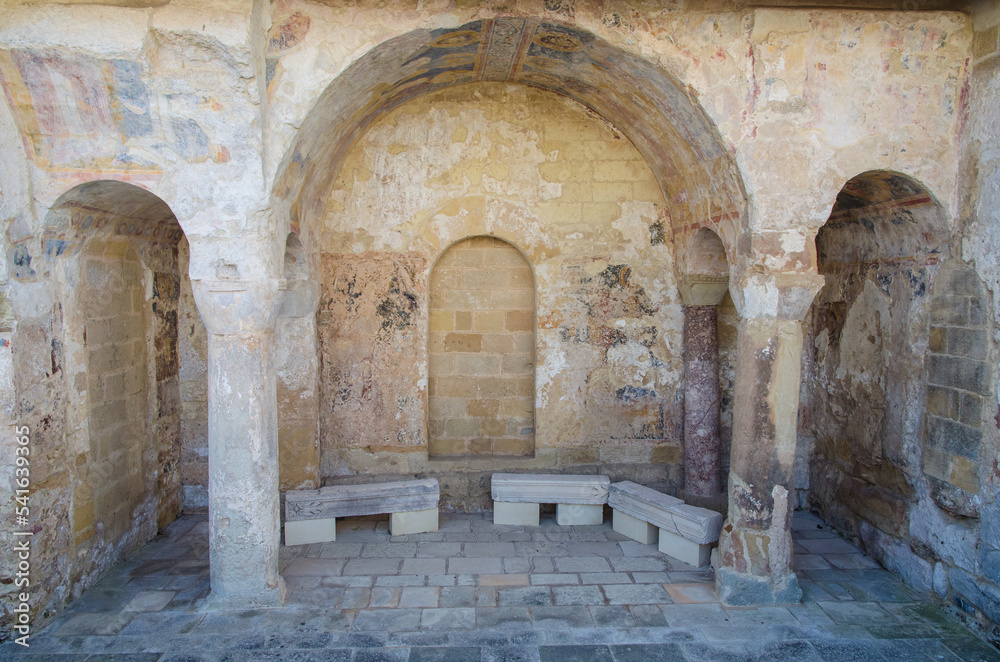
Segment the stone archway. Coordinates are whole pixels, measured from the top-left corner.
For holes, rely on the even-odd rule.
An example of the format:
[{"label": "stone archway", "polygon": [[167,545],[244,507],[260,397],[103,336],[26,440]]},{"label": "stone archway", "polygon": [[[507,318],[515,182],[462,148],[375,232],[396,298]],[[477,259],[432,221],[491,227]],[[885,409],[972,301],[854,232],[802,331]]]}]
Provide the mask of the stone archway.
[{"label": "stone archway", "polygon": [[39,540],[40,555],[60,554],[65,575],[51,577],[63,587],[62,596],[78,594],[114,564],[129,556],[179,515],[182,504],[181,467],[181,409],[178,342],[178,318],[181,284],[187,277],[180,268],[185,234],[165,201],[143,188],[118,181],[92,181],[72,188],[57,199],[47,213],[39,258],[30,260],[26,241],[19,249],[25,257],[14,279],[34,290],[37,301],[26,307],[22,299],[14,310],[18,321],[12,342],[15,347],[48,336],[46,361],[40,365],[27,345],[15,352],[16,388],[24,402],[33,404],[24,424],[41,431],[39,449],[63,459],[34,498],[53,503],[53,516],[61,524]]}]

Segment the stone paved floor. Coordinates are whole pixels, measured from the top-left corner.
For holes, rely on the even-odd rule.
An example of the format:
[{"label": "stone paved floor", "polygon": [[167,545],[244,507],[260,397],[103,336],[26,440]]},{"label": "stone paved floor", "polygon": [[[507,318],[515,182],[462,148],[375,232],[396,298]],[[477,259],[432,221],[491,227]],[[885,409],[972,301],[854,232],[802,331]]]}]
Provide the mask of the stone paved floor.
[{"label": "stone paved floor", "polygon": [[1000,654],[935,606],[921,600],[893,576],[807,514],[795,514],[796,565],[805,595],[804,604],[761,608],[723,608],[715,599],[712,571],[693,568],[614,533],[609,525],[590,527],[559,527],[549,518],[539,527],[498,527],[482,515],[442,515],[440,532],[390,538],[386,520],[354,519],[339,522],[338,542],[281,549],[281,568],[289,589],[287,604],[279,610],[214,611],[204,604],[208,589],[207,520],[186,515],[85,594],[32,640],[30,650],[8,642],[0,647],[0,660],[26,660],[164,662],[232,660],[468,662],[533,661],[542,662],[728,660],[860,661],[921,660],[1000,660]]}]

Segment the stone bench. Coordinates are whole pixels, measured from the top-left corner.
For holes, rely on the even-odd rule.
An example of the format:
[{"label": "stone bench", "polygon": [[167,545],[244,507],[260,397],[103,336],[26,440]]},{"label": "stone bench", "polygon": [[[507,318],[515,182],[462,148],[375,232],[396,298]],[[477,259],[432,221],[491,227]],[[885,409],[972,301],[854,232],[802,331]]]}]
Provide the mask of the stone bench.
[{"label": "stone bench", "polygon": [[608,502],[613,508],[613,530],[644,544],[652,544],[658,535],[658,549],[662,552],[694,566],[702,567],[708,564],[713,543],[717,542],[720,534],[723,518],[720,513],[707,509],[688,505],[679,499],[629,481],[624,481],[610,485]]},{"label": "stone bench", "polygon": [[336,518],[390,513],[390,535],[400,535],[438,531],[439,482],[435,479],[415,480],[364,484],[329,486],[314,490],[298,490],[285,492],[285,545],[294,545],[336,541]]},{"label": "stone bench", "polygon": [[492,476],[492,496],[494,503],[494,524],[539,526],[540,503],[557,503],[557,524],[562,525],[600,525],[603,521],[603,507],[608,501],[609,477],[600,475],[509,474],[499,473]]}]

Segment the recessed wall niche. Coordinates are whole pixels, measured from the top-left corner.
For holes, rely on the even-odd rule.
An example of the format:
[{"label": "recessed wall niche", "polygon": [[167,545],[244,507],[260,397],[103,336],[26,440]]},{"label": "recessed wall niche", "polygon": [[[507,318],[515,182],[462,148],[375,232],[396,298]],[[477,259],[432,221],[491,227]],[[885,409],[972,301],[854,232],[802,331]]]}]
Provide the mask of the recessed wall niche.
[{"label": "recessed wall niche", "polygon": [[535,285],[531,267],[518,249],[506,242],[492,237],[480,236],[459,241],[444,252],[432,270],[430,282],[429,332],[429,455],[440,457],[479,455],[531,456],[534,452]]}]

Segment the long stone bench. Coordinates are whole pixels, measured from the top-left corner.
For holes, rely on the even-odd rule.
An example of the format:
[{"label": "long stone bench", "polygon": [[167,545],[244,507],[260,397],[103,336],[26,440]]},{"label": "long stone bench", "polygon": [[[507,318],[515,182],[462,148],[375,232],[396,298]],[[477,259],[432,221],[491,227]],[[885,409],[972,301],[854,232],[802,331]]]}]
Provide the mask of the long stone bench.
[{"label": "long stone bench", "polygon": [[494,503],[494,524],[538,526],[541,503],[557,503],[557,524],[562,525],[600,525],[603,521],[603,507],[608,501],[609,477],[601,475],[510,474],[500,473],[492,475],[492,496]]},{"label": "long stone bench", "polygon": [[415,480],[364,484],[329,486],[314,490],[298,490],[285,492],[285,545],[294,545],[336,541],[336,518],[390,513],[390,535],[402,535],[438,531],[439,482],[434,478]]},{"label": "long stone bench", "polygon": [[613,530],[644,544],[652,544],[658,538],[658,549],[662,552],[694,566],[702,567],[708,564],[713,543],[717,542],[720,534],[723,518],[719,512],[686,504],[681,500],[630,481],[622,481],[609,486],[609,504],[613,509]]}]

